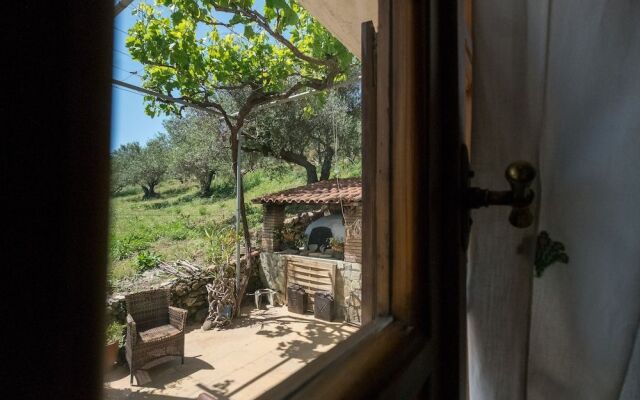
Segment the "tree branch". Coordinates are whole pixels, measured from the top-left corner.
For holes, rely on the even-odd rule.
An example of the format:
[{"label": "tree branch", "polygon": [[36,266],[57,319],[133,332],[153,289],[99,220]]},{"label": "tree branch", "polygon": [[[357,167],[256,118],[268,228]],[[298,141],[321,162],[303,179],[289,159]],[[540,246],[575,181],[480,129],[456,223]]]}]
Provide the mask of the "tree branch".
[{"label": "tree branch", "polygon": [[218,5],[214,5],[215,9],[219,11],[236,14],[240,14],[255,23],[266,31],[276,40],[286,47],[298,58],[311,64],[328,67],[330,69],[337,69],[338,65],[334,58],[320,59],[312,57],[304,53],[280,33],[272,29],[266,18],[254,10],[249,10],[237,7],[227,7]]}]

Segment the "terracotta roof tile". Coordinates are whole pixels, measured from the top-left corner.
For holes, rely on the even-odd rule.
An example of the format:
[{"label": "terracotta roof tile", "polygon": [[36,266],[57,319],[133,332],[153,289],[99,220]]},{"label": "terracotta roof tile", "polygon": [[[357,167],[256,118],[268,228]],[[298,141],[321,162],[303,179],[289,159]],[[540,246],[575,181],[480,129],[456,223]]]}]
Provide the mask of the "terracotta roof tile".
[{"label": "terracotta roof tile", "polygon": [[360,178],[334,179],[317,182],[312,184],[298,187],[262,196],[253,200],[254,203],[271,204],[338,204],[342,201],[344,203],[362,202],[362,187]]}]

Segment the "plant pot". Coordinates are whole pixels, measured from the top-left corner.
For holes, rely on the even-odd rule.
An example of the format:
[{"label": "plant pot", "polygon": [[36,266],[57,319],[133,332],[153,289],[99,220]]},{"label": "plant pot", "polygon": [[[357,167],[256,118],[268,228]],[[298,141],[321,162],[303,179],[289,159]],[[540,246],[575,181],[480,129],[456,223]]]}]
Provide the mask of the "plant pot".
[{"label": "plant pot", "polygon": [[118,353],[119,347],[118,342],[113,342],[105,345],[104,362],[104,369],[106,370],[112,367],[116,362],[118,357]]}]

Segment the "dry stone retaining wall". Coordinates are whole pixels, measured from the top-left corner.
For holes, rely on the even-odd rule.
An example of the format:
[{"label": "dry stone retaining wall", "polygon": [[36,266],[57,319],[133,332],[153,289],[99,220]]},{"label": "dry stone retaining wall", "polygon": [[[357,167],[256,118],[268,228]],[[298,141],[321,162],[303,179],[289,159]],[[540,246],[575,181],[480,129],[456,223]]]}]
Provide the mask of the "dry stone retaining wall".
[{"label": "dry stone retaining wall", "polygon": [[[166,287],[170,287],[171,291],[171,305],[188,310],[188,318],[197,322],[202,322],[206,316],[208,307],[207,298],[207,293],[205,285],[211,281],[211,278],[180,278],[165,282],[156,286],[157,288]],[[125,293],[115,293],[107,298],[107,313],[113,319],[122,323],[126,322],[126,313]]]},{"label": "dry stone retaining wall", "polygon": [[[145,282],[138,282],[129,290],[114,293],[107,298],[107,314],[111,319],[122,323],[126,323],[126,314],[127,316],[125,297],[127,293],[156,288],[164,288],[169,287],[171,291],[171,305],[188,310],[188,319],[198,323],[202,323],[206,317],[208,312],[208,305],[206,284],[212,282],[212,278],[206,274],[200,274],[193,276],[182,276],[178,277],[169,275],[164,275],[159,271],[149,271],[150,273],[142,277],[143,281],[147,278],[149,282],[146,285]],[[254,267],[257,262],[256,268],[260,270],[258,257],[253,257]]]}]

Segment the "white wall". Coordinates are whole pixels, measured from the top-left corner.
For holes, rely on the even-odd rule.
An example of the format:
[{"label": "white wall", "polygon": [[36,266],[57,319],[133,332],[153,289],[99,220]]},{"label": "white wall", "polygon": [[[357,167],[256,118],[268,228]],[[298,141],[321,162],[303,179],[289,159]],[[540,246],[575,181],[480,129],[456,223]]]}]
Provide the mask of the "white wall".
[{"label": "white wall", "polygon": [[300,0],[301,4],[328,30],[339,40],[344,44],[351,53],[360,58],[361,47],[360,43],[361,35],[361,23],[371,20],[377,27],[377,0]]}]

